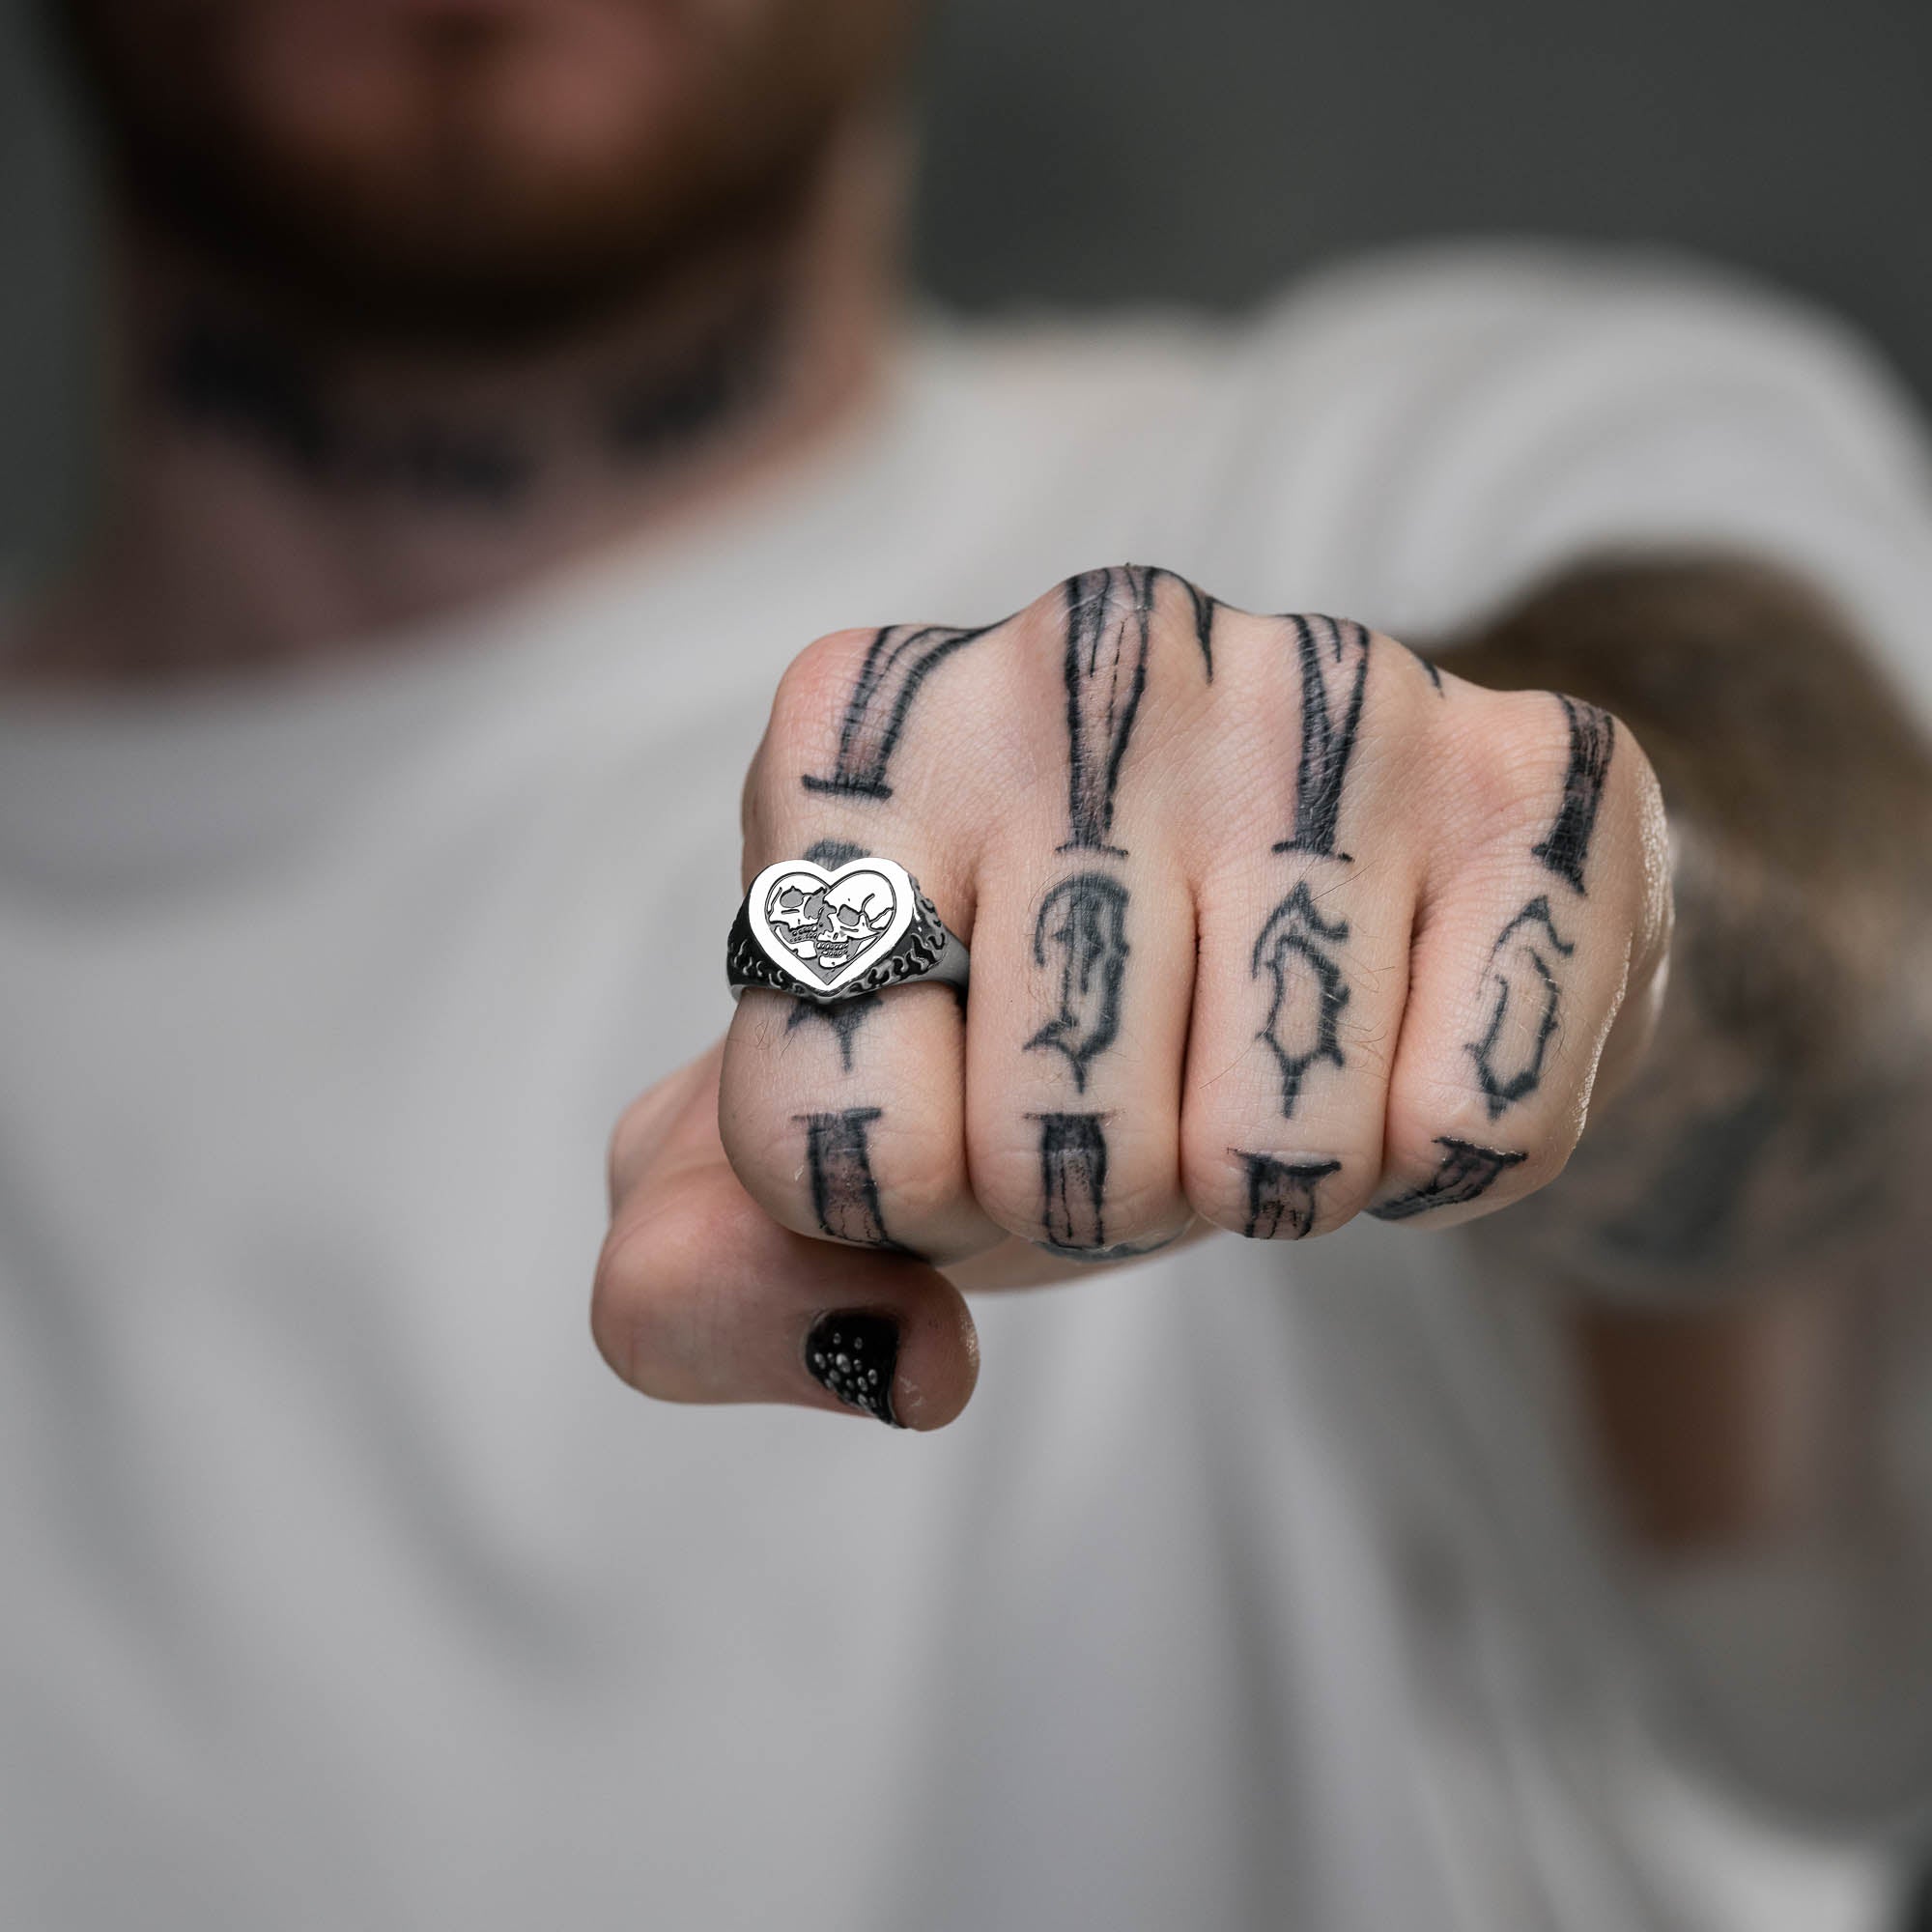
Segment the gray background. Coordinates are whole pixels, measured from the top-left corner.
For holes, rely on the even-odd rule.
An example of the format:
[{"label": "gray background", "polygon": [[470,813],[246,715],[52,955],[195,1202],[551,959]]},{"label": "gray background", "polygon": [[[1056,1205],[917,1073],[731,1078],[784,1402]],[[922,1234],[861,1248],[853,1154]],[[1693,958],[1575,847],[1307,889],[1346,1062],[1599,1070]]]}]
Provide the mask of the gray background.
[{"label": "gray background", "polygon": [[[1845,310],[1932,397],[1932,12],[1927,0],[949,0],[929,55],[931,109],[918,261],[928,286],[968,306],[1153,298],[1221,304],[1250,298],[1321,256],[1407,238],[1498,231],[1664,242],[1739,261]],[[29,43],[23,0],[0,0],[0,554],[43,544],[71,512],[85,439],[86,262],[71,145]]]}]

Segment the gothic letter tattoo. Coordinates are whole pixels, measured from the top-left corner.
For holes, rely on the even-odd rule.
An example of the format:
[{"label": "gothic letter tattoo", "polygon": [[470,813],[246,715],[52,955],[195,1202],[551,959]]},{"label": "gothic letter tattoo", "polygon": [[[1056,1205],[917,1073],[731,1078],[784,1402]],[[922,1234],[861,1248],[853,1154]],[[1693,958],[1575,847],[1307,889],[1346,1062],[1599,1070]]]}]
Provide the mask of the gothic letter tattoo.
[{"label": "gothic letter tattoo", "polygon": [[830,1113],[815,1113],[795,1117],[807,1129],[807,1152],[815,1216],[826,1236],[859,1245],[898,1250],[899,1246],[884,1229],[876,1183],[869,1159],[868,1125],[882,1116],[879,1108],[858,1108]]},{"label": "gothic letter tattoo", "polygon": [[1530,848],[1546,867],[1580,894],[1584,893],[1583,869],[1613,750],[1614,724],[1609,715],[1597,707],[1559,694],[1569,729],[1569,753],[1562,799],[1555,822],[1547,838]]},{"label": "gothic letter tattoo", "polygon": [[1345,1065],[1338,1031],[1339,1016],[1351,996],[1341,970],[1327,949],[1347,942],[1350,931],[1346,922],[1323,920],[1305,880],[1271,914],[1255,944],[1250,975],[1258,980],[1265,970],[1273,979],[1273,992],[1267,1016],[1258,1037],[1273,1052],[1281,1072],[1283,1116],[1292,1119],[1308,1069],[1320,1061]]},{"label": "gothic letter tattoo", "polygon": [[1439,1208],[1462,1205],[1484,1195],[1503,1172],[1527,1158],[1523,1151],[1487,1149],[1453,1137],[1438,1137],[1435,1145],[1445,1150],[1435,1174],[1419,1186],[1367,1211],[1376,1218],[1386,1221],[1404,1220]]},{"label": "gothic letter tattoo", "polygon": [[892,796],[886,773],[918,690],[927,675],[955,651],[986,635],[992,626],[966,629],[926,625],[887,627],[878,631],[867,652],[846,707],[834,772],[829,776],[806,775],[801,781],[808,790],[879,799]]},{"label": "gothic letter tattoo", "polygon": [[1493,1002],[1483,1037],[1465,1048],[1474,1060],[1491,1120],[1539,1088],[1548,1046],[1558,1025],[1559,991],[1552,959],[1571,956],[1576,945],[1563,941],[1554,924],[1548,897],[1540,895],[1526,904],[1503,929],[1492,948],[1488,973],[1494,986]]},{"label": "gothic letter tattoo", "polygon": [[1064,585],[1066,605],[1065,673],[1069,749],[1069,837],[1061,849],[1123,853],[1109,843],[1117,784],[1147,680],[1153,609],[1154,571],[1130,564],[1074,576]]},{"label": "gothic letter tattoo", "polygon": [[1293,834],[1273,847],[1277,851],[1298,851],[1347,860],[1351,855],[1335,850],[1343,787],[1362,714],[1369,662],[1370,634],[1359,624],[1320,615],[1291,615],[1285,620],[1293,628],[1300,664],[1302,724],[1296,783],[1296,809]]},{"label": "gothic letter tattoo", "polygon": [[[808,1024],[818,1023],[830,1028],[838,1042],[843,1072],[853,1071],[853,1040],[860,1027],[879,1004],[880,994],[868,992],[824,1005],[810,1000],[795,1000],[786,1026],[787,1035]],[[830,838],[816,841],[803,855],[809,862],[832,871],[867,855],[865,848],[845,840]]]},{"label": "gothic letter tattoo", "polygon": [[1104,1207],[1108,1151],[1103,1130],[1104,1115],[1095,1113],[1051,1113],[1039,1115],[1045,1245],[1054,1250],[1091,1258],[1106,1249]]},{"label": "gothic letter tattoo", "polygon": [[1220,607],[1217,599],[1176,572],[1156,567],[1151,574],[1155,579],[1170,581],[1180,586],[1190,601],[1196,639],[1201,652],[1207,681],[1212,683],[1213,674],[1212,640],[1216,617]]},{"label": "gothic letter tattoo", "polygon": [[1231,1153],[1245,1164],[1247,1183],[1247,1215],[1242,1233],[1250,1238],[1269,1239],[1285,1233],[1293,1239],[1308,1236],[1317,1217],[1316,1191],[1319,1181],[1339,1170],[1339,1160],[1301,1164],[1286,1163],[1271,1155],[1230,1149]]},{"label": "gothic letter tattoo", "polygon": [[1084,872],[1063,881],[1046,895],[1036,922],[1033,950],[1037,967],[1048,967],[1050,945],[1058,971],[1059,1012],[1026,1042],[1027,1049],[1051,1048],[1064,1054],[1073,1069],[1077,1090],[1084,1093],[1089,1062],[1109,1046],[1118,1035],[1122,982],[1128,950],[1123,927],[1129,895],[1125,888],[1102,873]]}]

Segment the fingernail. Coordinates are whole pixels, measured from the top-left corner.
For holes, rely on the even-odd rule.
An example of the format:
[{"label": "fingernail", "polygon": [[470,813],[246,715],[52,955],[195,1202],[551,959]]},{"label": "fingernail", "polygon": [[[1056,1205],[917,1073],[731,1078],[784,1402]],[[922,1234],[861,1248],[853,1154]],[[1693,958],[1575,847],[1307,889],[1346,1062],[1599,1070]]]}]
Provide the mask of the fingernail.
[{"label": "fingernail", "polygon": [[898,1326],[893,1319],[872,1313],[850,1311],[824,1315],[813,1325],[805,1342],[806,1366],[816,1380],[847,1406],[873,1416],[892,1427],[900,1427],[893,1410],[892,1390],[899,1341]]}]

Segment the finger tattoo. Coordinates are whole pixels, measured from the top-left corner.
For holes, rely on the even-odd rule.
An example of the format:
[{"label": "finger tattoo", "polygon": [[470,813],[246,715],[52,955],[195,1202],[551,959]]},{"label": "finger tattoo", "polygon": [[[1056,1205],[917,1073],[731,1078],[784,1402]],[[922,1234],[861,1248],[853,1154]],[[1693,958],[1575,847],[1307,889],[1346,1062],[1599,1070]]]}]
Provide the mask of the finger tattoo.
[{"label": "finger tattoo", "polygon": [[1063,1054],[1073,1069],[1077,1090],[1084,1093],[1089,1062],[1112,1044],[1119,1031],[1122,985],[1128,950],[1125,934],[1128,891],[1114,879],[1097,872],[1084,872],[1063,881],[1046,895],[1036,921],[1033,955],[1037,968],[1056,967],[1058,975],[1058,1012],[1026,1042],[1026,1049],[1053,1049]]},{"label": "finger tattoo", "polygon": [[1584,893],[1583,870],[1614,747],[1614,723],[1609,714],[1593,705],[1557,694],[1568,723],[1569,750],[1562,798],[1554,824],[1547,837],[1532,847],[1532,854],[1579,894]]},{"label": "finger tattoo", "polygon": [[1211,683],[1213,676],[1212,639],[1216,617],[1220,607],[1219,600],[1178,573],[1156,567],[1152,573],[1156,581],[1168,581],[1179,585],[1190,601],[1196,641],[1201,652],[1207,681]]},{"label": "finger tattoo", "polygon": [[1549,1041],[1557,1030],[1560,993],[1554,965],[1575,952],[1575,942],[1565,942],[1556,928],[1547,895],[1539,895],[1528,902],[1502,930],[1492,948],[1488,972],[1494,990],[1485,1034],[1466,1047],[1475,1064],[1491,1120],[1538,1089]]},{"label": "finger tattoo", "polygon": [[1063,1252],[1091,1255],[1105,1248],[1105,1195],[1108,1155],[1103,1124],[1106,1117],[1098,1113],[1046,1113],[1034,1117],[1039,1125],[1045,1245]]},{"label": "finger tattoo", "polygon": [[1505,1171],[1528,1158],[1524,1151],[1490,1149],[1452,1137],[1438,1137],[1435,1145],[1444,1150],[1435,1174],[1417,1187],[1367,1210],[1373,1217],[1386,1221],[1403,1220],[1440,1208],[1462,1205],[1481,1197]]},{"label": "finger tattoo", "polygon": [[867,652],[844,712],[834,771],[826,776],[806,775],[801,781],[807,790],[880,799],[892,796],[886,774],[916,696],[926,677],[954,653],[981,638],[997,626],[970,628],[905,625],[879,629]]},{"label": "finger tattoo", "polygon": [[1365,696],[1371,636],[1359,623],[1318,615],[1289,615],[1300,663],[1301,735],[1297,765],[1295,821],[1293,834],[1273,848],[1349,860],[1350,855],[1336,850],[1343,788],[1358,732]]},{"label": "finger tattoo", "polygon": [[1258,1037],[1272,1051],[1280,1070],[1283,1118],[1292,1118],[1309,1069],[1324,1060],[1339,1068],[1346,1064],[1339,1037],[1339,1018],[1351,994],[1330,949],[1348,942],[1350,929],[1346,922],[1324,920],[1305,880],[1273,910],[1258,938],[1251,958],[1251,978],[1271,977],[1273,988],[1269,1009]]},{"label": "finger tattoo", "polygon": [[1109,843],[1119,777],[1146,686],[1151,647],[1155,572],[1146,567],[1126,565],[1078,575],[1066,581],[1064,671],[1069,746],[1069,835],[1062,849],[1125,854]]},{"label": "finger tattoo", "polygon": [[887,1232],[881,1214],[878,1190],[869,1156],[868,1129],[882,1114],[875,1106],[794,1117],[806,1128],[808,1164],[814,1213],[821,1231],[829,1237],[867,1247],[902,1250]]},{"label": "finger tattoo", "polygon": [[1250,1238],[1269,1239],[1286,1232],[1293,1238],[1302,1238],[1312,1231],[1317,1215],[1316,1192],[1319,1182],[1341,1168],[1338,1159],[1316,1163],[1289,1163],[1267,1154],[1230,1149],[1230,1152],[1246,1166],[1247,1203],[1243,1234]]}]

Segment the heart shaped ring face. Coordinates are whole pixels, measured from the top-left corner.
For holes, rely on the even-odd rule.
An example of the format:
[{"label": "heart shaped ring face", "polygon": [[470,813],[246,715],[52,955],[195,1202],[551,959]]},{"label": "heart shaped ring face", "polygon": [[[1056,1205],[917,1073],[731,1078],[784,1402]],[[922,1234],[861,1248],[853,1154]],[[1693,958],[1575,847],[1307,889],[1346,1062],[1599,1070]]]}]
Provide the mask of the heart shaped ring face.
[{"label": "heart shaped ring face", "polygon": [[911,923],[915,897],[909,877],[895,862],[867,857],[829,871],[804,860],[783,861],[764,869],[753,882],[747,901],[750,925],[760,946],[775,964],[808,984],[830,992],[850,982],[890,952]]}]

